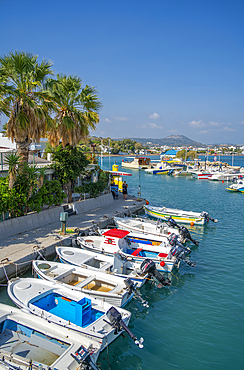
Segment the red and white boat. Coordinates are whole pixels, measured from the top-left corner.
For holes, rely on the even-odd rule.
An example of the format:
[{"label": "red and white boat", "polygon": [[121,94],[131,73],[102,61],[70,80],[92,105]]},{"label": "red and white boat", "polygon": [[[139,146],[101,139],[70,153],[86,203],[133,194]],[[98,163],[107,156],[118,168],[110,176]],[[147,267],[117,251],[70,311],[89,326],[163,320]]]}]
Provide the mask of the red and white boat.
[{"label": "red and white boat", "polygon": [[209,179],[212,175],[213,174],[208,171],[192,171],[192,176],[193,178],[202,179]]}]

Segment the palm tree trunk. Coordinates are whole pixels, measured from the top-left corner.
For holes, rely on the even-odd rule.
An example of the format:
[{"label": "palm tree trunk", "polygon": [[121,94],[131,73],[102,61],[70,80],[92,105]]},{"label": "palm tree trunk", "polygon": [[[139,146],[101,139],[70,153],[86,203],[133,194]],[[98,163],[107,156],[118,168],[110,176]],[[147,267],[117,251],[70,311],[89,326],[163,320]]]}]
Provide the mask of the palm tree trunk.
[{"label": "palm tree trunk", "polygon": [[25,140],[20,141],[16,141],[17,149],[17,153],[21,158],[21,162],[23,163],[27,163],[28,165],[29,149],[30,143],[31,143],[27,135],[25,139]]},{"label": "palm tree trunk", "polygon": [[14,184],[16,176],[10,173],[9,174],[9,189],[13,189]]}]

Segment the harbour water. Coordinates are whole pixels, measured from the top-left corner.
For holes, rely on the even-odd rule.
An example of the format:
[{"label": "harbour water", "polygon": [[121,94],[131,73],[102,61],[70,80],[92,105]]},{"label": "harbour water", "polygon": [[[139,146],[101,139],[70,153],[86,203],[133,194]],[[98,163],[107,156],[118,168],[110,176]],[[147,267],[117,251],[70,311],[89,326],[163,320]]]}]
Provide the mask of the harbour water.
[{"label": "harbour water", "polygon": [[[237,370],[243,368],[244,356],[243,352],[244,344],[244,301],[243,278],[244,263],[243,254],[244,245],[243,240],[244,194],[238,193],[230,193],[225,190],[227,183],[196,180],[189,177],[174,177],[163,175],[147,175],[143,170],[123,170],[133,175],[126,178],[129,193],[137,196],[139,185],[141,186],[141,196],[149,201],[151,205],[163,205],[174,208],[197,211],[205,210],[214,218],[219,220],[218,224],[210,223],[203,227],[199,226],[190,228],[191,233],[200,243],[198,247],[192,246],[191,260],[196,261],[195,269],[182,264],[179,270],[173,270],[171,287],[164,288],[150,282],[143,287],[141,291],[142,296],[149,302],[149,308],[142,307],[138,301],[132,300],[125,308],[132,312],[130,327],[136,336],[145,338],[144,349],[140,349],[126,336],[121,336],[102,353],[98,360],[101,364],[101,369],[122,370],[153,370],[164,369],[197,370]],[[0,291],[1,302],[12,304],[6,294],[6,288]],[[234,165],[244,166],[244,157],[235,157]],[[102,167],[109,170],[109,159],[104,157]],[[110,165],[114,164],[114,157],[110,157]],[[120,165],[122,158],[116,158],[116,162]],[[229,156],[230,164],[232,160]]]},{"label": "harbour water", "polygon": [[[225,190],[227,183],[198,180],[187,177],[173,177],[165,175],[148,175],[142,170],[131,170],[124,168],[124,171],[132,173],[132,177],[127,177],[128,191],[137,196],[140,183],[142,197],[148,199],[151,205],[163,205],[170,207],[187,210],[200,211],[205,210],[213,217],[219,220],[218,224],[210,223],[203,227],[194,227],[190,228],[194,238],[198,239],[201,244],[197,247],[192,247],[191,259],[196,261],[196,268],[181,265],[179,271],[173,271],[171,288],[159,288],[155,285],[149,283],[142,288],[142,294],[149,302],[149,308],[143,308],[134,300],[126,308],[132,311],[132,319],[130,324],[137,336],[143,336],[145,340],[145,345],[143,350],[136,348],[127,337],[121,337],[109,347],[109,357],[104,352],[100,357],[103,370],[107,369],[109,364],[111,369],[136,370],[178,369],[183,370],[219,370],[242,369],[244,358],[244,306],[243,273],[244,265],[243,252],[244,194],[238,193],[230,193]],[[244,167],[244,156],[234,157],[234,165]],[[232,163],[232,157],[221,157],[221,161]],[[108,158],[103,158],[103,168],[108,170]],[[120,164],[122,158],[116,158],[116,163]],[[109,160],[114,164],[114,157]]]}]

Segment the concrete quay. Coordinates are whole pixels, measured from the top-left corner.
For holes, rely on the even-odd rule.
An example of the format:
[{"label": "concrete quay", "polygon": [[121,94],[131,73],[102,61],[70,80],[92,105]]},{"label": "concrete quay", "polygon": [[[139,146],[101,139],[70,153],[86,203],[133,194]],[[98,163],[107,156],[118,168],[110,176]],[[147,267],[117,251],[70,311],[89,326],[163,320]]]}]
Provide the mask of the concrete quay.
[{"label": "concrete quay", "polygon": [[[19,276],[19,274],[24,273],[27,269],[31,267],[31,262],[41,254],[47,258],[54,255],[56,245],[71,245],[72,239],[69,235],[65,236],[60,236],[60,230],[61,226],[60,219],[60,213],[64,211],[64,207],[61,206],[40,212],[39,214],[35,213],[29,215],[0,222],[0,234],[1,238],[0,245],[0,283],[6,283],[7,279]],[[94,225],[98,225],[101,229],[112,223],[113,216],[123,216],[124,214],[135,213],[144,207],[145,201],[143,200],[138,201],[135,197],[129,196],[127,200],[123,200],[121,193],[118,200],[114,200],[110,192],[94,199],[89,199],[73,203],[73,207],[78,213],[69,217],[67,223],[67,228],[77,228],[85,230]]]}]

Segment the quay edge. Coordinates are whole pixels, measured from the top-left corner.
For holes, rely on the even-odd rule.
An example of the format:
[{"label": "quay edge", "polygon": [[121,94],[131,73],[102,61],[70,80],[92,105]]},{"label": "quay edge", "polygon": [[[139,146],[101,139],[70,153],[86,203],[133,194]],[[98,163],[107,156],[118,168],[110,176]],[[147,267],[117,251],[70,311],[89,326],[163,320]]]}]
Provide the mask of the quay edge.
[{"label": "quay edge", "polygon": [[[64,211],[66,207],[60,206],[39,213],[27,214],[29,215],[0,222],[0,233],[1,237],[0,250],[0,284],[6,283],[8,279],[14,278],[28,270],[31,266],[32,261],[42,254],[47,259],[55,254],[55,247],[58,245],[72,245],[72,238],[69,234],[61,238],[59,233],[61,225],[59,219],[60,213]],[[113,216],[123,217],[126,214],[132,214],[140,211],[145,203],[143,199],[138,201],[135,197],[129,196],[127,201],[122,199],[114,200],[111,193],[108,193],[96,198],[75,202],[71,206],[77,213],[70,216],[67,222],[67,228],[78,228],[84,231],[94,225],[98,225],[100,228],[104,228],[113,222]]]}]

